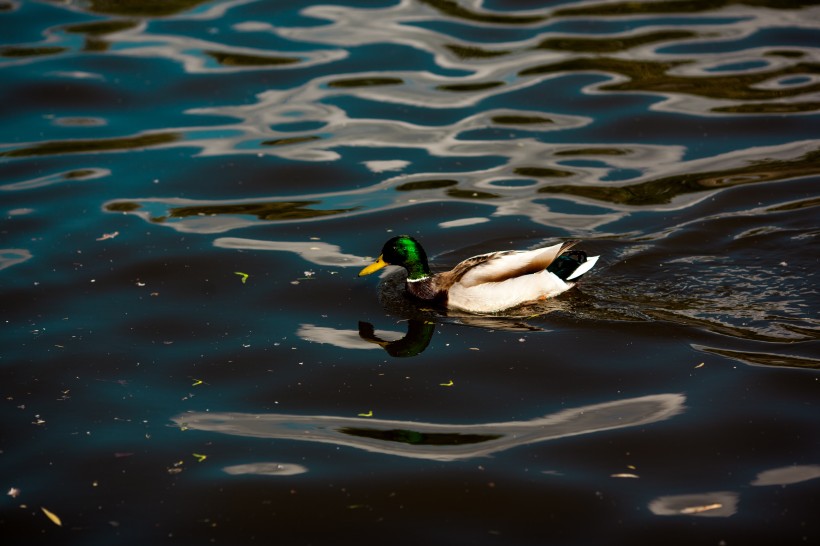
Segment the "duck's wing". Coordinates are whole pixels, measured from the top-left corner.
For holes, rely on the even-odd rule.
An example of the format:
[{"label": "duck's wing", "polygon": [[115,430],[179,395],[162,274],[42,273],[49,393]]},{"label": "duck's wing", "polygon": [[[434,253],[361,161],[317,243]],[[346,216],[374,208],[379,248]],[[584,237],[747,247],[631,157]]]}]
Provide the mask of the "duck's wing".
[{"label": "duck's wing", "polygon": [[465,288],[471,287],[486,283],[495,283],[529,274],[536,273],[545,269],[560,255],[574,245],[576,240],[530,251],[507,251],[491,253],[473,257],[461,262],[451,271],[445,274],[452,283],[456,283]]}]

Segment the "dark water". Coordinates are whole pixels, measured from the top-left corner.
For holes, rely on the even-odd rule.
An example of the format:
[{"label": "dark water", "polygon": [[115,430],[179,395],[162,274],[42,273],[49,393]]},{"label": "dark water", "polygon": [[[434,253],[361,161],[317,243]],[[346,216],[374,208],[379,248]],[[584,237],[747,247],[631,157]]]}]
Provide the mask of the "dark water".
[{"label": "dark water", "polygon": [[[67,2],[0,1],[0,395],[0,540],[4,544],[251,544],[817,544],[820,540],[820,383],[818,261],[820,185],[820,8],[812,1],[563,2],[442,0],[293,2],[259,1]],[[602,260],[577,288],[554,300],[496,317],[448,315],[407,304],[396,277],[357,279],[356,273],[391,234],[413,233],[441,267],[478,253],[577,239]]]}]

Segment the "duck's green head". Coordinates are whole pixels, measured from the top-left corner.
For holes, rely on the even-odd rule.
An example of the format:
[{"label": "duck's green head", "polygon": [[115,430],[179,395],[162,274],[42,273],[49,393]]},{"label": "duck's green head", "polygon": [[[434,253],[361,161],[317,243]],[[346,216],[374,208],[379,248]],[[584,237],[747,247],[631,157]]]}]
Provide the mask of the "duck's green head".
[{"label": "duck's green head", "polygon": [[431,276],[426,255],[419,242],[407,235],[402,235],[388,240],[384,245],[380,256],[374,263],[366,267],[360,272],[359,276],[367,275],[377,271],[388,265],[396,265],[404,267],[408,272],[408,280],[416,280]]}]

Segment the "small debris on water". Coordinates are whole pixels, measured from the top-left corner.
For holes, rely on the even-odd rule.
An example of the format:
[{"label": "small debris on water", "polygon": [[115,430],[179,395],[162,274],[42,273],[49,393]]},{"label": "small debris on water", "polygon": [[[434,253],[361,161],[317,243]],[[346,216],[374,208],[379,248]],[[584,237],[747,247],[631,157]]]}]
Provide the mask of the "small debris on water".
[{"label": "small debris on water", "polygon": [[705,512],[722,508],[724,506],[720,503],[714,503],[706,505],[696,506],[682,508],[680,511],[681,514],[697,514]]},{"label": "small debris on water", "polygon": [[62,526],[62,523],[59,517],[55,514],[49,510],[44,507],[41,507],[41,510],[48,518],[50,520],[56,525],[58,526]]},{"label": "small debris on water", "polygon": [[108,239],[112,239],[118,236],[120,232],[116,231],[112,233],[105,233],[100,237],[95,240],[99,241],[103,241]]}]

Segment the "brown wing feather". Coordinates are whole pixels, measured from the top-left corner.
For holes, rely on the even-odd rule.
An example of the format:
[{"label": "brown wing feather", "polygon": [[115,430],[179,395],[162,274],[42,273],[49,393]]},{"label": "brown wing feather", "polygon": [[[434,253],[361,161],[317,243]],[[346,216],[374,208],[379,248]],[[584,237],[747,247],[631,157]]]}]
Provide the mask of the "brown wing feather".
[{"label": "brown wing feather", "polygon": [[501,256],[512,253],[514,251],[505,251],[503,252],[498,252],[481,255],[466,259],[455,266],[449,273],[452,278],[453,283],[458,282],[467,273],[479,266],[495,260]]}]

